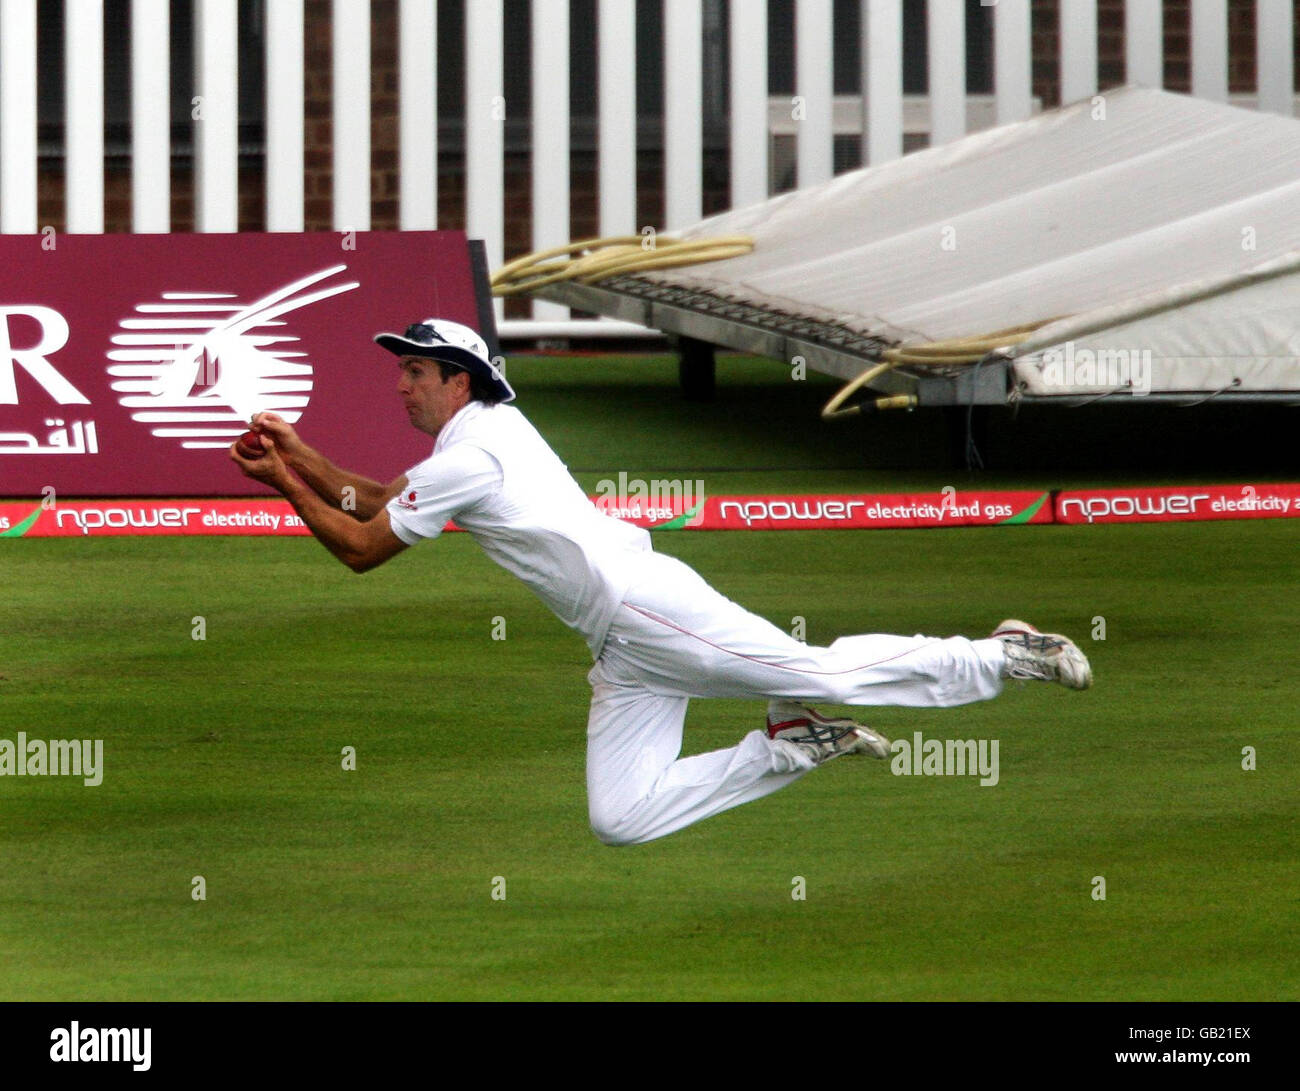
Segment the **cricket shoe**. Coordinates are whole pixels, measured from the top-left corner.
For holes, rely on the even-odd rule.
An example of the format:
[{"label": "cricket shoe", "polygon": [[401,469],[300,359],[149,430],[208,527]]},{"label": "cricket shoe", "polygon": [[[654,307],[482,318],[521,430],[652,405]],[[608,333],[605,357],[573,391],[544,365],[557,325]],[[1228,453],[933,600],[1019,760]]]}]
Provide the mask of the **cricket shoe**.
[{"label": "cricket shoe", "polygon": [[818,765],[840,755],[854,753],[867,754],[879,758],[887,758],[890,754],[890,741],[877,732],[846,718],[833,719],[822,716],[812,709],[791,701],[775,700],[768,703],[767,728],[769,738],[794,744],[811,756]]},{"label": "cricket shoe", "polygon": [[990,636],[1002,641],[1006,661],[1003,670],[1003,678],[1057,682],[1069,688],[1082,690],[1091,687],[1092,673],[1088,659],[1073,641],[1060,634],[1043,634],[1034,627],[1019,620],[1009,619],[1002,622]]}]

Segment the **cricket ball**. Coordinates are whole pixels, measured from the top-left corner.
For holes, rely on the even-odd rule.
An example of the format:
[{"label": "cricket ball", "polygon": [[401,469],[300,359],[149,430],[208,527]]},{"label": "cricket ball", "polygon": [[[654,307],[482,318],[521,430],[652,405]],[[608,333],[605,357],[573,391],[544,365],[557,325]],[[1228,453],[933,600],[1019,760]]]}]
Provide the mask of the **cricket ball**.
[{"label": "cricket ball", "polygon": [[265,453],[266,448],[259,434],[250,430],[241,435],[236,444],[236,452],[246,459],[256,459],[262,457]]}]

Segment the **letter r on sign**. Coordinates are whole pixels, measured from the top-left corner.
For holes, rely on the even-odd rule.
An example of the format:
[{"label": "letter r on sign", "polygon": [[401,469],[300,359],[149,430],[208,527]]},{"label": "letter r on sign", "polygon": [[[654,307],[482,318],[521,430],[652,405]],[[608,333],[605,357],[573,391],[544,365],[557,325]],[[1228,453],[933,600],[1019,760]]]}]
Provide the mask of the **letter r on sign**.
[{"label": "letter r on sign", "polygon": [[[58,312],[45,306],[30,305],[0,310],[0,404],[18,404],[14,365],[22,366],[59,404],[89,404],[89,399],[82,394],[47,361],[46,356],[58,351],[67,343],[69,332],[68,321]],[[35,320],[42,329],[37,345],[31,348],[14,349],[10,334],[10,318],[16,315],[23,315]]]}]

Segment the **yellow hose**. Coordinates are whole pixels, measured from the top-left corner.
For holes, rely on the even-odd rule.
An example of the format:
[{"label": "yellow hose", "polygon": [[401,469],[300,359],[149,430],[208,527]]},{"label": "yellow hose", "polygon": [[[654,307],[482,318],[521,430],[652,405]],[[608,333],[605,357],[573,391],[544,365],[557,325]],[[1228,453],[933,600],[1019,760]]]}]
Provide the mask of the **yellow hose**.
[{"label": "yellow hose", "polygon": [[889,371],[901,366],[926,366],[937,367],[975,364],[994,349],[1023,342],[1036,330],[1065,316],[1057,316],[974,336],[897,346],[883,350],[880,355],[883,362],[871,365],[837,391],[821,410],[823,420],[841,419],[861,413],[865,405],[880,410],[898,408],[913,408],[917,403],[915,396],[903,395],[879,398],[842,409],[843,403],[855,392]]},{"label": "yellow hose", "polygon": [[685,240],[666,237],[632,235],[585,239],[526,255],[503,265],[491,279],[493,295],[505,297],[526,293],[559,281],[576,279],[584,283],[592,283],[613,275],[716,261],[747,254],[753,250],[753,238],[739,235]]}]

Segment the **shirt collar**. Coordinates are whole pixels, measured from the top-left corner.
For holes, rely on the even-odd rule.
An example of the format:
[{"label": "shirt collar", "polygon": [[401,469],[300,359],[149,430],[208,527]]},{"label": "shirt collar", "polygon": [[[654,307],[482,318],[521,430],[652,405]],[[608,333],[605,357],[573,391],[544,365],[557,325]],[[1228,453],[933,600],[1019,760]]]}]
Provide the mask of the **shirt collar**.
[{"label": "shirt collar", "polygon": [[483,402],[476,399],[470,401],[453,415],[440,431],[435,442],[434,453],[438,453],[457,440],[464,426],[489,407]]}]

